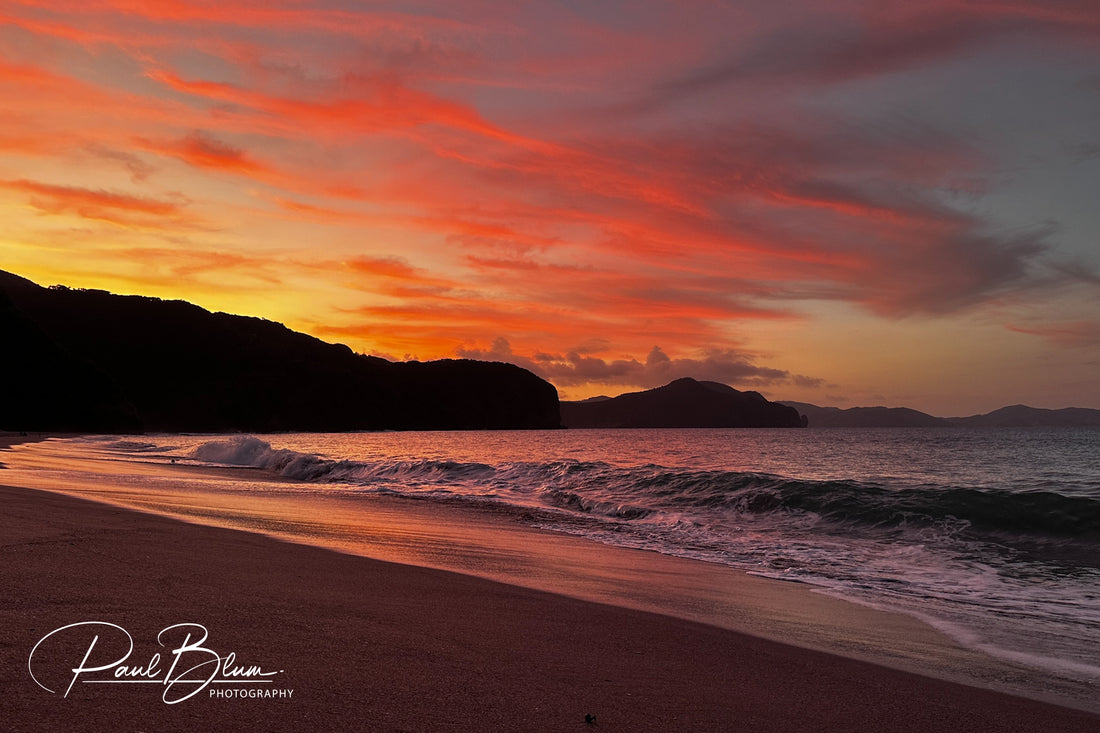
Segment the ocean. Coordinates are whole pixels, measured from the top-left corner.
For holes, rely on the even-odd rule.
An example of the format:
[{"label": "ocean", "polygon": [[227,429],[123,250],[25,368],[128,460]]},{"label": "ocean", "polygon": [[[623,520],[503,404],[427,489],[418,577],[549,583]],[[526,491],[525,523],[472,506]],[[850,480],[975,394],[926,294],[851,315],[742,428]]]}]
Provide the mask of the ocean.
[{"label": "ocean", "polygon": [[[191,478],[206,490],[251,494],[321,493],[353,499],[385,494],[508,514],[536,528],[577,535],[599,542],[730,566],[763,577],[799,582],[843,599],[917,617],[966,646],[1010,662],[1090,685],[1100,681],[1100,429],[932,429],[638,430],[362,433],[337,434],[101,436],[49,441],[31,449],[41,455],[90,454],[113,463],[112,481],[123,482],[161,464],[253,469],[246,480],[207,469]],[[75,465],[41,463],[36,470],[60,488],[81,483]]]}]

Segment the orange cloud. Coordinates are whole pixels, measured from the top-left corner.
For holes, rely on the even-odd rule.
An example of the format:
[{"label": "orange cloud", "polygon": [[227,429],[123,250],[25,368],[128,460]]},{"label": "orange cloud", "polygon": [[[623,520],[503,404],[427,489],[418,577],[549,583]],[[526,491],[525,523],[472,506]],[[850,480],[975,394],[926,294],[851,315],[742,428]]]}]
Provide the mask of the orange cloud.
[{"label": "orange cloud", "polygon": [[40,134],[33,132],[17,132],[0,135],[0,149],[12,153],[40,156],[56,152],[57,148],[56,140],[47,135]]},{"label": "orange cloud", "polygon": [[233,172],[245,175],[265,174],[270,172],[266,166],[254,160],[241,149],[227,144],[204,132],[196,131],[179,140],[160,142],[145,140],[137,140],[145,150],[175,157],[195,167]]},{"label": "orange cloud", "polygon": [[194,224],[196,220],[186,212],[185,205],[175,201],[170,201],[114,192],[69,186],[48,184],[26,180],[0,181],[0,187],[28,195],[28,204],[47,214],[72,214],[83,218],[97,220],[124,227],[136,227],[177,228]]},{"label": "orange cloud", "polygon": [[[473,221],[442,210],[437,216],[429,216],[366,212],[315,205],[284,198],[278,198],[274,201],[282,209],[316,221],[331,223],[354,223],[404,227],[441,233],[453,239],[465,242],[482,240],[491,241],[505,241],[533,247],[546,247],[557,243],[559,239],[527,233],[522,229],[501,224]],[[416,199],[394,194],[383,188],[374,195],[364,190],[338,192],[340,197],[366,203],[390,202],[409,205],[417,203]]]},{"label": "orange cloud", "polygon": [[472,108],[405,87],[390,81],[365,79],[356,84],[356,94],[310,99],[271,95],[224,82],[185,80],[169,70],[150,70],[148,77],[182,93],[227,105],[229,109],[243,108],[260,116],[255,119],[259,127],[272,123],[284,132],[308,129],[355,135],[402,132],[411,128],[427,125],[441,125],[510,143],[537,146],[538,143],[507,132],[487,122]]},{"label": "orange cloud", "polygon": [[283,280],[271,271],[274,264],[270,258],[245,255],[240,253],[201,249],[171,249],[160,247],[142,247],[110,250],[110,255],[134,261],[152,264],[178,278],[189,278],[201,274],[216,275],[234,271],[240,271],[255,279],[270,285],[279,285]]}]

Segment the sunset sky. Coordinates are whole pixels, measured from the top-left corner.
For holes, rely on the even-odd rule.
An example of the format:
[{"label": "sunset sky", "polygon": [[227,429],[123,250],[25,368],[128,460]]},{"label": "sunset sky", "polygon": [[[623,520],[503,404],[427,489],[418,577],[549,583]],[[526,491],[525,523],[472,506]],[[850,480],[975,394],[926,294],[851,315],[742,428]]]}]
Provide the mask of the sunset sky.
[{"label": "sunset sky", "polygon": [[1041,407],[1100,406],[1100,4],[1095,0],[745,1],[430,0],[419,2],[100,0],[0,1],[0,267],[39,282],[186,299],[209,309],[265,317],[366,353],[396,358],[470,357],[512,361],[548,378],[566,399],[652,387],[684,375],[712,379],[777,398],[841,406],[904,405],[942,415],[967,415],[1019,402]]}]

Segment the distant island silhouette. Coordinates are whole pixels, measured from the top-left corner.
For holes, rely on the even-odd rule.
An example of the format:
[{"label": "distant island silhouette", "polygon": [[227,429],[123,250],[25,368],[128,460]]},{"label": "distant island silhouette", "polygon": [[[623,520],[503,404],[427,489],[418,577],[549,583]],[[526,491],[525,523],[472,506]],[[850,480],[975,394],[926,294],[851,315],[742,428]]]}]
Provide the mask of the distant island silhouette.
[{"label": "distant island silhouette", "polygon": [[1095,409],[1072,407],[1057,409],[1035,408],[1023,405],[1012,405],[985,414],[966,417],[945,418],[950,424],[964,426],[987,427],[1100,427],[1100,410]]},{"label": "distant island silhouette", "polygon": [[327,343],[264,319],[210,312],[186,302],[61,287],[44,288],[16,275],[0,271],[0,337],[4,346],[0,377],[7,391],[0,409],[0,429],[13,430],[124,432],[340,431],[396,429],[525,429],[561,427],[556,387],[526,370],[511,364],[462,360],[400,363],[354,353],[348,346]]},{"label": "distant island silhouette", "polygon": [[937,417],[906,407],[856,407],[850,408],[822,407],[807,403],[781,400],[781,404],[791,406],[806,416],[810,426],[817,427],[1069,427],[1100,427],[1100,410],[1073,407],[1054,410],[1017,405],[1004,407],[989,413],[965,417]]},{"label": "distant island silhouette", "polygon": [[913,409],[902,407],[858,407],[843,409],[835,407],[820,407],[809,403],[781,400],[781,404],[788,405],[807,417],[808,424],[813,427],[943,427],[951,425],[949,421]]},{"label": "distant island silhouette", "polygon": [[791,407],[769,401],[757,392],[740,391],[721,383],[682,378],[661,387],[645,391],[624,394],[613,398],[598,398],[572,402],[563,401],[560,406],[563,425],[568,428],[730,428],[753,427],[801,427],[805,424],[798,411]]}]

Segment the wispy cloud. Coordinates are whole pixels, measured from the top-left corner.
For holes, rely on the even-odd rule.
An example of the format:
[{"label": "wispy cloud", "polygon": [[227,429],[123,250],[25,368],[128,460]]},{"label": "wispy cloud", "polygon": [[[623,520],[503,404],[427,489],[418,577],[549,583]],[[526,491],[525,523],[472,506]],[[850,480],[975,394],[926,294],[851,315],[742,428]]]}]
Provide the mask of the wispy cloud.
[{"label": "wispy cloud", "polygon": [[266,166],[255,160],[242,149],[226,143],[207,133],[195,131],[181,139],[165,141],[137,140],[138,144],[148,151],[177,158],[193,166],[218,171],[226,171],[253,176],[268,172]]},{"label": "wispy cloud", "polygon": [[1100,320],[1081,320],[1077,321],[1054,323],[1047,323],[1029,326],[1013,325],[1005,326],[1011,331],[1036,336],[1047,340],[1057,345],[1075,348],[1100,346]]},{"label": "wispy cloud", "polygon": [[671,99],[710,91],[733,84],[766,84],[827,85],[886,75],[946,60],[975,51],[998,40],[1020,35],[1088,39],[1100,36],[1100,21],[1094,5],[1085,0],[1060,3],[935,0],[918,4],[888,3],[869,8],[865,3],[833,3],[788,25],[783,25],[720,58],[656,86],[655,92],[666,105]]},{"label": "wispy cloud", "polygon": [[124,227],[185,228],[196,224],[197,220],[186,211],[186,202],[151,198],[123,193],[44,183],[30,180],[0,180],[0,188],[25,194],[27,202],[30,206],[45,214],[65,214],[104,222]]}]

